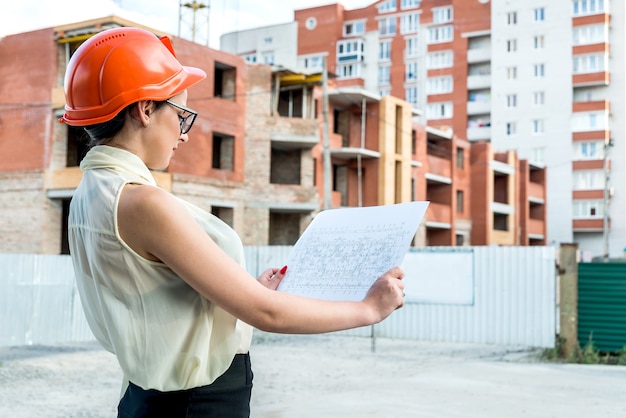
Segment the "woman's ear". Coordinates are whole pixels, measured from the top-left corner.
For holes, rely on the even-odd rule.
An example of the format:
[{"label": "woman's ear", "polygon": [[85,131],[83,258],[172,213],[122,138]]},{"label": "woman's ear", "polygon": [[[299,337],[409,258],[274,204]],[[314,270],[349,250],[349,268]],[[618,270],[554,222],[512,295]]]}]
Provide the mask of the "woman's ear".
[{"label": "woman's ear", "polygon": [[149,127],[151,117],[155,109],[154,101],[150,100],[144,100],[138,102],[133,106],[131,114],[133,118],[137,120],[143,127]]}]

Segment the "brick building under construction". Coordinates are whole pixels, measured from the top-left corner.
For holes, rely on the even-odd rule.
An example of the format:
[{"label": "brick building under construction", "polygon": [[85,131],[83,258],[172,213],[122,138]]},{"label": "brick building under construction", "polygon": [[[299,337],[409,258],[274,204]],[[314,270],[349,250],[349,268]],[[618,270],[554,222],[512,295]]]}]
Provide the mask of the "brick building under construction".
[{"label": "brick building under construction", "polygon": [[[407,101],[388,95],[382,96],[358,86],[340,86],[332,76],[325,87],[323,74],[299,72],[285,67],[248,63],[241,57],[171,36],[180,62],[204,69],[210,76],[189,92],[189,106],[200,112],[188,143],[180,148],[167,171],[154,174],[160,186],[222,218],[240,234],[245,245],[293,245],[312,218],[330,200],[330,207],[385,205],[416,200],[429,200],[431,204],[413,245],[545,245],[546,217],[546,170],[519,159],[514,152],[494,152],[488,142],[469,142],[447,127],[435,128],[416,123],[420,111]],[[68,252],[65,221],[72,194],[81,177],[78,165],[88,146],[81,130],[56,122],[64,109],[63,78],[68,58],[83,41],[103,29],[120,26],[142,26],[116,17],[103,18],[8,36],[0,39],[0,215],[0,252],[57,254]],[[324,165],[324,136],[329,140],[330,166]],[[324,179],[330,180],[331,194],[325,199]],[[159,36],[165,33],[145,27]],[[324,119],[325,100],[328,110]]]}]

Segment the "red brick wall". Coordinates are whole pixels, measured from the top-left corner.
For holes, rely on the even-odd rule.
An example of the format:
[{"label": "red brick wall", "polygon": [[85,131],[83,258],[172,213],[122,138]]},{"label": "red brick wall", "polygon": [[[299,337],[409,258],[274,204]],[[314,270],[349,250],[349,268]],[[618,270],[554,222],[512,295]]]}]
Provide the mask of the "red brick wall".
[{"label": "red brick wall", "polygon": [[[189,89],[188,105],[199,113],[193,128],[189,135],[189,142],[180,148],[172,160],[169,172],[194,175],[232,181],[243,181],[244,151],[243,147],[244,135],[246,66],[242,58],[216,50],[208,49],[201,45],[179,38],[174,38],[173,43],[177,56],[182,64],[201,68],[207,72],[207,78]],[[212,143],[213,131],[235,137],[234,152],[234,171],[214,169],[211,167],[212,153]],[[214,97],[214,90],[213,86],[216,61],[235,68],[236,78],[235,96],[234,100]]]},{"label": "red brick wall", "polygon": [[56,44],[53,38],[53,29],[47,29],[0,38],[0,157],[0,172],[46,169],[49,163],[52,139],[52,124],[56,123],[50,109],[51,104],[52,88],[56,83]]}]

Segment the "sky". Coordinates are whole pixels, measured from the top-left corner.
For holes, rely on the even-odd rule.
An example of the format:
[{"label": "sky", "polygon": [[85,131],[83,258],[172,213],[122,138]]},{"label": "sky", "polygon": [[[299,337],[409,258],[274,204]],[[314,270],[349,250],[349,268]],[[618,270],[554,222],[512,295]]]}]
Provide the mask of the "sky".
[{"label": "sky", "polygon": [[[0,0],[0,36],[24,32],[96,18],[113,15],[156,29],[161,30],[174,35],[178,34],[180,0],[4,0]],[[373,4],[376,0],[246,0],[199,0],[196,4],[209,4],[208,13],[204,10],[196,14],[197,39],[206,39],[207,33],[206,21],[209,16],[209,46],[215,49],[219,48],[220,35],[225,33],[293,21],[293,10],[341,2],[347,10],[364,7]],[[192,27],[190,9],[185,9],[188,19],[180,26],[184,29]],[[188,38],[185,33],[181,31],[181,35]],[[183,3],[192,3],[192,1],[183,1]]]}]

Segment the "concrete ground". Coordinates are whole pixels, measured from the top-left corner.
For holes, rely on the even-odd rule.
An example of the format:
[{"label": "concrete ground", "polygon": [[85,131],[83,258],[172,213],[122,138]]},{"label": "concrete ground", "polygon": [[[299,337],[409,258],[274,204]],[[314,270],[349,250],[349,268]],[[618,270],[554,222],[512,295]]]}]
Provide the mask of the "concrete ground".
[{"label": "concrete ground", "polygon": [[[400,340],[358,338],[332,335],[310,336],[284,336],[256,333],[251,353],[255,376],[251,418],[361,417],[383,418],[398,417],[561,417],[565,418],[626,417],[626,367],[546,363],[537,361],[537,351],[478,345],[421,342]],[[51,347],[18,347],[0,348],[0,417],[115,417],[121,374],[113,356],[92,343]]]}]

